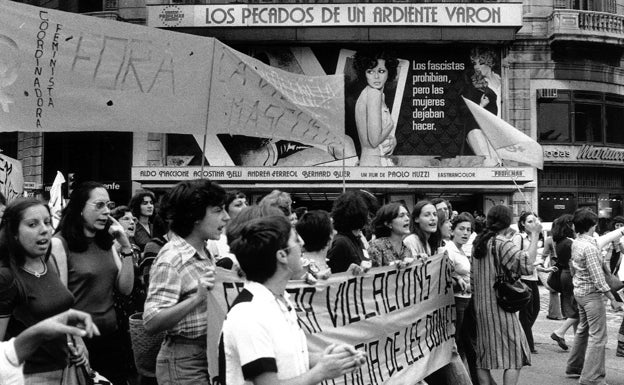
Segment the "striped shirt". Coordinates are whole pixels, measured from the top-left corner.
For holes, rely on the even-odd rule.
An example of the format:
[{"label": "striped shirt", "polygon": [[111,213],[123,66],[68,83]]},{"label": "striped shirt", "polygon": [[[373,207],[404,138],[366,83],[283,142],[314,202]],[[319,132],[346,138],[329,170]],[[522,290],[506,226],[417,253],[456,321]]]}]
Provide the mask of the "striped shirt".
[{"label": "striped shirt", "polygon": [[[530,365],[530,352],[527,340],[518,318],[518,313],[508,313],[498,306],[493,286],[498,274],[492,251],[494,238],[488,241],[488,255],[478,259],[472,258],[471,275],[477,329],[476,344],[476,367],[486,369],[519,369],[526,365]],[[522,274],[528,275],[535,269],[527,253],[523,251],[502,235],[497,235],[495,239],[496,243],[496,257],[501,268],[505,268],[512,273],[515,280]]]},{"label": "striped shirt", "polygon": [[[198,280],[203,276],[215,265],[211,257],[203,257],[187,241],[173,233],[169,241],[165,244],[158,254],[151,268],[149,290],[145,304],[144,321],[148,322],[163,309],[167,309],[188,298],[196,292]],[[171,329],[167,331],[167,335],[177,335],[187,338],[197,338],[207,334],[206,301],[190,312]],[[205,254],[210,255],[207,250]]]},{"label": "striped shirt", "polygon": [[606,281],[602,266],[603,260],[595,238],[585,234],[581,234],[573,241],[571,249],[572,259],[572,264],[575,271],[573,278],[574,291],[574,295],[581,297],[596,292],[609,292],[610,288]]}]

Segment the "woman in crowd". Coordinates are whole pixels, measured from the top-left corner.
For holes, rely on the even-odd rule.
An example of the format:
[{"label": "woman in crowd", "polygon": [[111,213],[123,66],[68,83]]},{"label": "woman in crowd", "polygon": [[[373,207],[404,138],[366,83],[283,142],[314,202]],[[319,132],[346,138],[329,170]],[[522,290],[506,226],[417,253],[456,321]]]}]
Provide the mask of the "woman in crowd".
[{"label": "woman in crowd", "polygon": [[475,239],[471,275],[477,327],[477,371],[480,384],[485,385],[495,384],[490,372],[493,369],[504,369],[503,385],[517,385],[521,368],[526,365],[530,365],[530,353],[528,344],[516,314],[504,311],[498,304],[492,288],[498,274],[494,261],[496,257],[500,267],[508,270],[515,277],[530,274],[534,269],[534,264],[537,253],[538,236],[541,231],[541,224],[537,221],[526,222],[525,230],[532,235],[525,251],[501,234],[510,226],[512,219],[511,209],[503,205],[496,205],[488,211],[486,229]]},{"label": "woman in crowd", "polygon": [[226,210],[231,219],[235,218],[241,210],[248,206],[247,197],[243,192],[237,190],[235,191],[231,191],[226,194],[226,198],[225,203]]},{"label": "woman in crowd", "polygon": [[[141,251],[134,241],[135,230],[137,226],[134,215],[131,210],[128,206],[119,206],[111,211],[111,216],[118,221],[123,228],[132,246],[133,251],[134,255],[134,262],[138,264],[138,259]],[[121,245],[118,241],[114,240],[114,247],[119,254],[121,251]]]},{"label": "woman in crowd", "polygon": [[552,237],[555,248],[555,253],[557,257],[557,261],[555,266],[560,272],[560,280],[561,286],[560,301],[562,314],[566,319],[557,330],[551,334],[551,338],[556,341],[563,350],[569,350],[564,338],[564,335],[571,326],[575,333],[578,324],[579,318],[578,306],[574,297],[573,290],[572,274],[570,269],[571,251],[574,235],[573,215],[569,214],[565,214],[555,219],[552,225]]},{"label": "woman in crowd", "polygon": [[132,213],[137,220],[134,239],[135,243],[139,248],[141,252],[143,252],[145,245],[151,240],[153,232],[153,222],[155,211],[155,195],[150,190],[141,190],[134,194],[129,203]]},{"label": "woman in crowd", "polygon": [[327,264],[326,258],[333,236],[333,227],[329,213],[323,210],[313,210],[305,213],[299,219],[295,227],[297,232],[304,242],[302,253],[302,262],[306,271],[316,279],[327,279],[331,274],[331,270]]},{"label": "woman in crowd", "polygon": [[[61,280],[55,258],[49,253],[53,231],[49,208],[40,201],[33,199],[16,199],[7,206],[0,232],[0,340],[4,339],[7,326],[11,315],[25,327],[30,327],[42,320],[68,310],[74,303],[74,297]],[[45,342],[27,359],[24,366],[25,384],[37,384],[60,383],[64,370],[68,365],[70,356],[65,335],[61,335]],[[85,353],[82,345],[80,352]],[[82,353],[80,361],[84,361]]]},{"label": "woman in crowd", "polygon": [[471,298],[470,275],[471,265],[469,257],[463,252],[463,247],[467,242],[472,232],[473,220],[472,215],[466,212],[462,212],[455,217],[451,222],[452,240],[446,243],[445,250],[448,252],[449,260],[453,268],[453,278],[456,283],[454,289],[454,293],[456,309],[456,326],[455,339],[459,353],[474,379],[476,372],[474,365],[475,355],[470,338],[470,333],[463,329],[465,313]]},{"label": "woman in crowd", "polygon": [[[102,335],[86,341],[92,367],[106,377],[114,384],[124,384],[127,376],[124,370],[123,353],[124,336],[118,327],[113,295],[114,287],[123,295],[129,295],[133,289],[134,275],[134,253],[127,235],[118,222],[110,216],[109,206],[110,201],[108,192],[102,184],[95,182],[86,182],[74,188],[70,196],[70,200],[62,215],[55,237],[59,238],[65,248],[68,287],[76,299],[74,308],[90,313]],[[120,254],[113,246],[115,239],[121,245]]]},{"label": "woman in crowd", "polygon": [[374,231],[375,239],[369,243],[368,253],[370,257],[373,267],[393,265],[394,264],[401,266],[405,263],[409,263],[414,260],[410,250],[402,241],[410,234],[410,217],[409,212],[405,206],[398,202],[392,202],[381,207],[372,222]]},{"label": "woman in crowd", "polygon": [[289,193],[278,190],[273,190],[272,192],[263,197],[259,203],[259,206],[263,206],[276,207],[280,209],[283,213],[285,215],[290,219],[292,214],[292,199]]},{"label": "woman in crowd", "polygon": [[[439,252],[441,236],[438,226],[438,222],[437,211],[434,205],[427,201],[420,201],[416,203],[412,212],[411,221],[412,234],[405,238],[404,243],[408,248],[413,256],[421,260],[425,260]],[[453,348],[451,362],[426,378],[425,381],[432,384],[471,384],[470,376],[462,362],[456,346],[453,342]]]},{"label": "woman in crowd", "polygon": [[617,308],[615,299],[605,279],[604,263],[600,250],[608,242],[618,240],[624,234],[619,229],[609,233],[597,241],[593,236],[598,220],[598,216],[590,210],[584,208],[575,210],[573,222],[577,237],[572,243],[573,293],[578,305],[579,315],[579,322],[575,335],[574,344],[567,362],[566,375],[573,376],[580,376],[579,380],[580,384],[605,384],[606,373],[605,366],[605,349],[607,341],[606,308],[604,300],[605,295],[610,301],[613,308]]},{"label": "woman in crowd", "polygon": [[170,221],[171,236],[169,240],[160,251],[151,269],[149,289],[143,316],[146,331],[151,334],[165,331],[165,338],[157,357],[156,376],[159,384],[203,384],[210,383],[207,365],[207,336],[208,318],[205,314],[208,310],[208,291],[215,286],[215,261],[206,248],[206,241],[219,239],[229,219],[225,206],[225,192],[221,186],[206,179],[181,181],[169,192],[163,204],[166,218]]},{"label": "woman in crowd", "polygon": [[446,211],[442,209],[437,209],[438,222],[438,226],[440,234],[441,242],[441,247],[443,247],[447,244],[451,242],[452,234],[452,225],[451,214]]},{"label": "woman in crowd", "polygon": [[[622,252],[624,249],[624,245],[621,239],[620,240],[608,243],[607,247],[605,247],[605,260],[608,264],[612,274],[617,274],[619,269],[622,256]],[[616,216],[613,220],[610,225],[611,231],[621,229],[619,228],[624,227],[624,216]]]},{"label": "woman in crowd", "polygon": [[415,258],[427,259],[427,257],[435,254],[440,246],[441,238],[441,234],[438,228],[438,219],[436,207],[428,201],[418,201],[414,207],[411,217],[411,226],[412,234],[406,237],[404,242],[409,248]]},{"label": "woman in crowd", "polygon": [[[232,269],[237,263],[235,256],[231,252],[227,240],[227,236],[224,230],[218,240],[208,240],[208,250],[215,258],[217,262],[217,266],[228,269]],[[246,195],[239,191],[230,191],[226,193],[225,206],[227,212],[231,220],[235,219],[241,211],[248,207],[247,202]]]},{"label": "woman in crowd", "polygon": [[355,106],[355,118],[361,149],[359,166],[376,166],[389,165],[384,157],[392,153],[397,142],[393,134],[395,125],[392,119],[390,111],[385,102],[384,88],[387,82],[395,79],[399,61],[384,52],[373,54],[361,52],[357,52],[354,58],[354,65],[359,79],[366,82],[365,88],[361,91]]},{"label": "woman in crowd", "polygon": [[[540,308],[540,304],[537,269],[533,268],[530,274],[522,275],[521,279],[531,290],[532,295],[531,300],[519,313],[519,319],[527,339],[531,353],[536,354],[537,350],[535,348],[534,340],[532,331],[532,327],[538,316]],[[531,237],[534,235],[527,231],[527,225],[532,225],[540,221],[535,213],[529,212],[523,212],[520,216],[517,224],[518,228],[518,232],[512,237],[512,241],[516,246],[522,250],[527,250],[532,241]],[[539,242],[539,238],[540,234],[538,232],[537,236],[538,248],[540,247]]]},{"label": "woman in crowd", "polygon": [[[131,210],[128,206],[119,206],[111,211],[111,216],[118,221],[123,228],[131,244],[133,251],[134,277],[134,283],[132,291],[129,295],[121,295],[118,290],[114,290],[115,308],[118,322],[118,326],[126,341],[124,345],[126,367],[129,372],[134,372],[135,370],[129,330],[129,317],[135,313],[142,312],[146,296],[146,289],[142,279],[141,272],[138,265],[141,253],[138,247],[134,242],[134,235],[137,224]],[[123,246],[115,239],[113,246],[119,255]]]},{"label": "woman in crowd", "polygon": [[347,192],[340,195],[334,202],[331,214],[334,222],[334,227],[337,233],[328,252],[329,266],[333,273],[344,272],[350,269],[358,269],[351,265],[361,266],[361,262],[369,260],[365,253],[364,246],[361,239],[362,229],[368,222],[368,208],[365,201],[359,193],[355,192]]},{"label": "woman in crowd", "polygon": [[552,289],[547,283],[550,272],[557,270],[556,265],[557,256],[555,249],[555,243],[551,234],[545,238],[540,260],[544,260],[543,267],[544,268],[538,269],[538,276],[541,282],[549,291],[549,299],[548,312],[546,318],[554,320],[563,320],[564,318],[561,311],[560,293]]}]

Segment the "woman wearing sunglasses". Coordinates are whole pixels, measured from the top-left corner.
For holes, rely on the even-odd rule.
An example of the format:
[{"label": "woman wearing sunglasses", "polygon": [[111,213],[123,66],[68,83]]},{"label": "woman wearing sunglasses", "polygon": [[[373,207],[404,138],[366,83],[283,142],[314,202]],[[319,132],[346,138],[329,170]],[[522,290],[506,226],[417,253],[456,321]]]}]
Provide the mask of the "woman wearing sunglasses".
[{"label": "woman wearing sunglasses", "polygon": [[[118,327],[112,289],[117,288],[122,295],[129,295],[132,290],[134,277],[133,264],[133,251],[127,235],[122,226],[110,214],[109,205],[110,201],[108,192],[102,184],[95,182],[86,182],[73,189],[70,200],[62,215],[55,237],[62,241],[66,256],[67,286],[76,299],[74,307],[90,314],[101,333],[99,337],[86,341],[92,367],[116,385],[125,383],[127,375],[122,369],[126,366],[123,361],[123,336]],[[113,241],[117,241],[121,246],[119,254],[113,246]]]}]

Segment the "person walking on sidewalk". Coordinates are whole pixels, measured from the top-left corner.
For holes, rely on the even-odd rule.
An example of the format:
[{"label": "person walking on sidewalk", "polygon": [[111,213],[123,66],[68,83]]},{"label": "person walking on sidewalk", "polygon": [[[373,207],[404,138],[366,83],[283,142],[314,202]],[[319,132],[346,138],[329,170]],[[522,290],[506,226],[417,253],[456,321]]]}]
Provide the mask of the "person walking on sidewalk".
[{"label": "person walking on sidewalk", "polygon": [[576,331],[574,345],[567,363],[566,375],[573,377],[580,376],[579,383],[585,385],[606,385],[605,352],[607,337],[606,312],[603,295],[609,299],[613,308],[618,308],[615,299],[605,279],[605,275],[602,264],[604,263],[597,240],[592,236],[595,230],[598,218],[596,214],[585,208],[575,210],[573,222],[578,236],[572,244],[572,259],[574,294],[579,307],[579,324]]},{"label": "person walking on sidewalk", "polygon": [[551,338],[564,350],[569,350],[564,337],[567,331],[571,326],[576,334],[579,317],[579,313],[577,304],[574,298],[572,277],[570,267],[571,253],[571,249],[574,236],[573,219],[573,215],[569,214],[564,214],[553,221],[552,230],[552,238],[555,245],[555,254],[557,257],[556,267],[560,270],[560,281],[561,289],[560,298],[562,313],[566,320],[551,334]]}]

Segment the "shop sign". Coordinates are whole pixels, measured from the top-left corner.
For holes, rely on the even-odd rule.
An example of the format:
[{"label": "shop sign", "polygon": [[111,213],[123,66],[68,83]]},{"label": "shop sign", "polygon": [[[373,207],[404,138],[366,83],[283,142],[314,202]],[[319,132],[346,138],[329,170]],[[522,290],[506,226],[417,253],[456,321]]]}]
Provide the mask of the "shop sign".
[{"label": "shop sign", "polygon": [[320,182],[340,182],[344,180],[350,182],[389,183],[397,183],[420,182],[424,183],[447,182],[488,182],[495,181],[501,183],[510,182],[514,180],[518,182],[529,182],[534,180],[534,168],[419,168],[397,167],[390,168],[374,167],[313,167],[206,167],[202,173],[200,167],[132,167],[132,180],[139,182],[170,181],[175,182],[187,179],[207,178],[219,182]]},{"label": "shop sign", "polygon": [[552,145],[543,145],[544,157],[545,161],[555,162],[578,163],[590,164],[592,163],[601,164],[624,165],[624,148],[615,148],[585,144],[580,146]]},{"label": "shop sign", "polygon": [[495,27],[522,26],[522,3],[514,3],[436,4],[432,3],[412,4],[368,4],[355,3],[351,4],[228,4],[202,5],[170,5],[148,6],[147,26],[161,28],[186,27],[298,27],[325,26],[329,27],[344,26],[404,26]]}]

